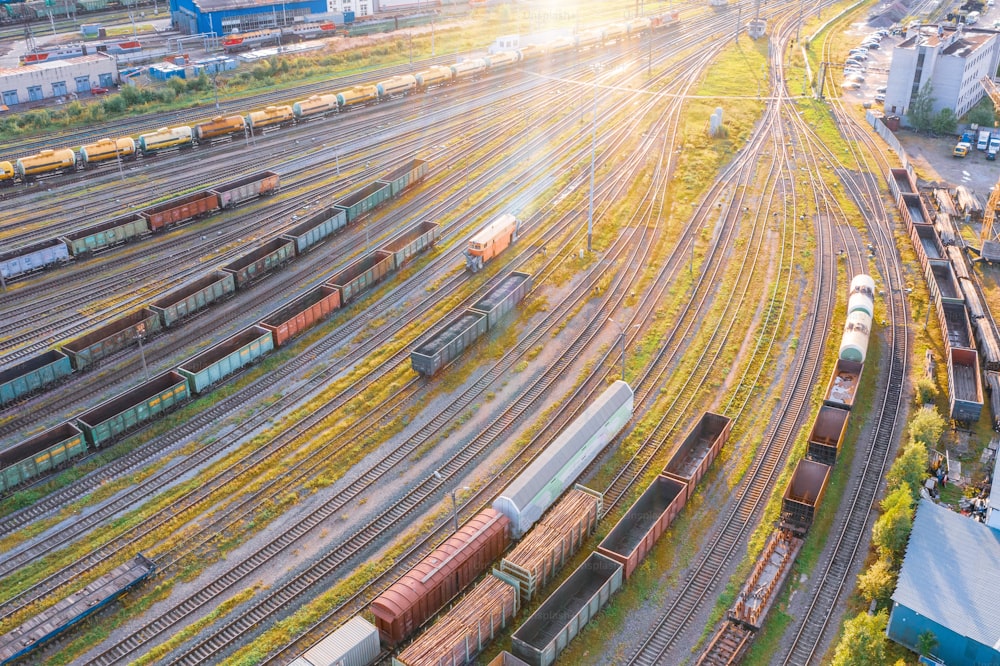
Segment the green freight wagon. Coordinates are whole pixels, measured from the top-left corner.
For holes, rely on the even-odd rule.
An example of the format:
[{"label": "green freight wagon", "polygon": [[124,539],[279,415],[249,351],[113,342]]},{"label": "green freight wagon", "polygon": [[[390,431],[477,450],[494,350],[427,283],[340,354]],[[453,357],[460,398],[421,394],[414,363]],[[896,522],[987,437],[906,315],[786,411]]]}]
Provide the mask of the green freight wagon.
[{"label": "green freight wagon", "polygon": [[411,364],[415,371],[428,376],[435,374],[439,369],[457,357],[477,339],[487,331],[488,323],[487,314],[468,310],[456,320],[411,352]]},{"label": "green freight wagon", "polygon": [[221,342],[178,366],[178,372],[187,379],[189,389],[192,394],[199,394],[243,368],[257,361],[274,348],[272,332],[259,326],[253,326]]},{"label": "green freight wagon", "polygon": [[6,370],[0,372],[0,407],[16,401],[47,386],[72,373],[73,369],[69,357],[57,350],[50,350]]},{"label": "green freight wagon", "polygon": [[238,289],[242,289],[258,279],[281,267],[295,257],[294,241],[282,238],[276,238],[244,255],[230,263],[222,267],[222,271],[232,274]]},{"label": "green freight wagon", "polygon": [[305,220],[286,232],[280,237],[295,241],[297,255],[301,255],[311,247],[348,224],[346,212],[331,205],[326,207],[311,215]]},{"label": "green freight wagon", "polygon": [[427,171],[427,164],[425,160],[413,159],[406,164],[398,168],[386,175],[375,182],[390,185],[390,196],[394,198],[398,197],[403,191],[423,180]]},{"label": "green freight wagon", "polygon": [[398,237],[381,248],[382,251],[394,254],[393,267],[398,270],[412,257],[434,245],[440,234],[440,224],[432,222],[421,222],[408,230]]},{"label": "green freight wagon", "polygon": [[230,297],[235,291],[235,277],[230,273],[217,271],[202,277],[195,281],[162,296],[150,304],[149,309],[159,315],[163,326],[168,328],[174,326],[182,319],[211,305],[216,302]]},{"label": "green freight wagon", "polygon": [[175,408],[188,399],[190,395],[186,378],[174,370],[168,372],[111,399],[78,417],[76,421],[91,446],[98,448]]},{"label": "green freight wagon", "polygon": [[161,329],[161,322],[158,314],[148,309],[143,309],[121,317],[90,333],[69,342],[61,348],[70,357],[76,370],[81,370],[117,352],[130,346],[140,338],[147,339]]},{"label": "green freight wagon", "polygon": [[488,327],[491,331],[506,314],[515,308],[524,298],[531,289],[533,284],[531,275],[523,272],[512,272],[507,276],[471,307],[472,310],[486,314],[488,321]]},{"label": "green freight wagon", "polygon": [[341,305],[347,304],[363,291],[380,282],[394,269],[393,261],[395,257],[390,253],[377,250],[358,260],[331,278],[326,284],[340,291],[341,297]]},{"label": "green freight wagon", "polygon": [[62,239],[67,245],[71,254],[77,257],[86,256],[94,252],[106,249],[144,236],[150,233],[149,227],[146,219],[137,213],[130,213],[87,228],[66,234]]},{"label": "green freight wagon", "polygon": [[348,223],[352,223],[359,218],[383,204],[391,198],[391,185],[379,182],[373,182],[334,203],[335,207],[345,211]]},{"label": "green freight wagon", "polygon": [[0,452],[0,491],[7,491],[22,483],[30,480],[61,465],[71,459],[84,454],[86,450],[86,443],[80,430],[71,423],[63,423]]}]

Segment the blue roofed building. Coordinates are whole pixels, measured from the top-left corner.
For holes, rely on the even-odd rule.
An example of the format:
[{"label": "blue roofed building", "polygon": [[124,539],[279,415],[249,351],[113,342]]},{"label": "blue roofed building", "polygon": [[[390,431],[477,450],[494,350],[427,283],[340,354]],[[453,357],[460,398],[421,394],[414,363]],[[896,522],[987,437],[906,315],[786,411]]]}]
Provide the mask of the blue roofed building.
[{"label": "blue roofed building", "polygon": [[175,26],[183,32],[191,34],[202,33],[213,33],[220,36],[236,32],[244,33],[264,29],[292,25],[298,17],[328,12],[328,0],[288,0],[284,2],[273,0],[170,0],[171,14]]},{"label": "blue roofed building", "polygon": [[897,584],[887,628],[887,637],[915,651],[921,633],[932,632],[937,640],[937,648],[931,656],[949,666],[1000,666],[1000,532],[923,498],[919,503]]}]

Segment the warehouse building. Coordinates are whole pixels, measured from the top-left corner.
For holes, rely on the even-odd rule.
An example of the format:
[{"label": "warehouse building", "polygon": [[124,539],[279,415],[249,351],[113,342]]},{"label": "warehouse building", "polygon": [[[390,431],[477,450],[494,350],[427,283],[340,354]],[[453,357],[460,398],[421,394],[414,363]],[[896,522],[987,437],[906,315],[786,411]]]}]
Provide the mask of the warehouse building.
[{"label": "warehouse building", "polygon": [[912,102],[927,82],[932,83],[935,100],[933,107],[934,114],[947,107],[960,117],[970,110],[986,94],[979,81],[986,76],[993,76],[1000,61],[1000,36],[996,31],[944,26],[923,26],[893,49],[884,106],[887,113],[906,115]]},{"label": "warehouse building", "polygon": [[248,32],[294,24],[297,18],[327,12],[327,0],[290,0],[283,2],[272,0],[171,0],[171,14],[174,24],[180,31],[191,34],[204,33],[213,33],[217,35],[227,35],[234,32]]},{"label": "warehouse building", "polygon": [[0,91],[3,105],[11,107],[28,102],[35,102],[50,98],[70,98],[79,93],[88,93],[95,88],[108,88],[119,82],[117,64],[114,57],[105,53],[97,53],[90,55],[39,63],[30,66],[13,68],[0,68]]},{"label": "warehouse building", "polygon": [[982,523],[954,512],[923,498],[918,506],[903,563],[899,575],[887,628],[887,637],[915,652],[921,635],[930,632],[938,644],[930,656],[949,666],[980,664],[984,666],[1000,666],[1000,532]]}]

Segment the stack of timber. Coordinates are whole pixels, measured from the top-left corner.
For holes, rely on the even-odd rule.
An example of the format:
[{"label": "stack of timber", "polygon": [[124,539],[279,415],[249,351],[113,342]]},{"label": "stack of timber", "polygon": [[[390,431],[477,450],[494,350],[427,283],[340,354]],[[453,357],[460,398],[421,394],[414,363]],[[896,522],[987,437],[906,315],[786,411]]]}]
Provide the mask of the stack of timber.
[{"label": "stack of timber", "polygon": [[577,484],[549,513],[543,520],[532,529],[501,563],[500,570],[519,582],[522,603],[528,603],[540,589],[544,587],[553,576],[580,548],[583,542],[596,526],[602,507],[603,499],[601,494]]},{"label": "stack of timber", "polygon": [[494,637],[499,632],[506,628],[519,609],[519,594],[516,582],[504,580],[504,573],[494,572],[479,583],[445,615],[393,660],[394,666],[453,666],[471,662]]}]

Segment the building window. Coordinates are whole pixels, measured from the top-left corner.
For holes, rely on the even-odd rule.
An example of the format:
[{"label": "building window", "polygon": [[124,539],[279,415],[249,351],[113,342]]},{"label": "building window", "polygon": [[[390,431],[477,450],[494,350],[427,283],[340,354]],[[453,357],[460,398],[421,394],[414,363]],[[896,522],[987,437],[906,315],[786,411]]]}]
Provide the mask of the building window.
[{"label": "building window", "polygon": [[9,91],[5,91],[2,93],[3,103],[6,105],[10,106],[18,104],[18,98],[16,89]]},{"label": "building window", "polygon": [[29,86],[27,89],[29,101],[39,101],[43,99],[43,95],[42,86]]},{"label": "building window", "polygon": [[67,89],[65,81],[58,81],[52,83],[53,95],[58,97],[67,95]]}]

